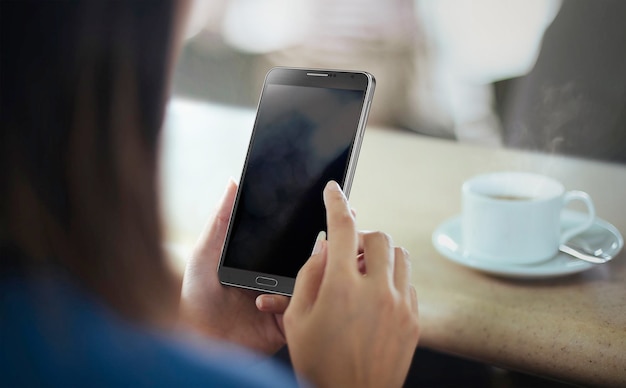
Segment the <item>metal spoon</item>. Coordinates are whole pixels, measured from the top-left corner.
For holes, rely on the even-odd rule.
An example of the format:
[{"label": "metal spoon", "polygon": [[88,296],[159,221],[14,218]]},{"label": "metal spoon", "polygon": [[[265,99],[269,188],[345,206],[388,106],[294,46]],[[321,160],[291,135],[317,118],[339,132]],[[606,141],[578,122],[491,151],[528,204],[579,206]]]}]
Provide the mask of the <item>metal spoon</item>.
[{"label": "metal spoon", "polygon": [[560,251],[581,260],[596,264],[602,264],[607,262],[611,260],[614,256],[608,254],[603,252],[602,249],[599,249],[594,252],[589,251],[579,246],[573,246],[562,244],[558,247]]}]

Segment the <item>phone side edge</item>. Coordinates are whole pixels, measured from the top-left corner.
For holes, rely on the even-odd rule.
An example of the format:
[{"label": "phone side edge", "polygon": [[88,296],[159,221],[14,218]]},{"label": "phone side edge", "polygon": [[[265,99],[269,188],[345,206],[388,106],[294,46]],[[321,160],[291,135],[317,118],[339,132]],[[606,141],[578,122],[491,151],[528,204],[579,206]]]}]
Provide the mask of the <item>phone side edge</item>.
[{"label": "phone side edge", "polygon": [[359,121],[353,147],[349,156],[349,161],[347,170],[343,185],[343,190],[346,196],[349,197],[354,177],[356,172],[356,168],[365,131],[369,114],[373,100],[376,83],[375,77],[371,74],[364,71],[360,73],[365,75],[368,79],[366,91]]}]

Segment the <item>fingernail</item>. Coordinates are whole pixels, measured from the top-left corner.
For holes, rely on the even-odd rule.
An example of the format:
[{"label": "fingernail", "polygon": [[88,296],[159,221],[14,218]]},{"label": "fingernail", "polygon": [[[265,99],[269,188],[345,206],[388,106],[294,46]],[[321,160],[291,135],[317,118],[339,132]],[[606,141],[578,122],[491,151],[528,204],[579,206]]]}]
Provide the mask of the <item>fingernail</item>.
[{"label": "fingernail", "polygon": [[267,309],[271,307],[275,304],[275,302],[274,298],[268,295],[261,295],[256,298],[256,302],[257,308],[262,309]]},{"label": "fingernail", "polygon": [[325,231],[320,231],[317,236],[315,244],[313,249],[312,254],[315,255],[321,252],[323,244],[323,242],[326,238],[326,234]]},{"label": "fingernail", "polygon": [[222,194],[222,198],[225,198],[230,190],[231,190],[231,185],[236,184],[235,179],[234,181],[233,177],[230,177],[228,180],[227,184]]},{"label": "fingernail", "polygon": [[334,191],[341,191],[341,189],[337,182],[333,181],[329,181],[326,186],[326,189]]}]

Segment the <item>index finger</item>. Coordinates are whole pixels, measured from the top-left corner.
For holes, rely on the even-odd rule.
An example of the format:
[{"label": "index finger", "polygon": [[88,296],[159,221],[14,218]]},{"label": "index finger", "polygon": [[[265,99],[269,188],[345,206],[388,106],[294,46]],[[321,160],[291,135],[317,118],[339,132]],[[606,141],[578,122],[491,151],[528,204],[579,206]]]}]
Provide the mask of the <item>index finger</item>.
[{"label": "index finger", "polygon": [[[329,268],[341,271],[354,270],[354,259],[357,255],[358,243],[358,238],[354,218],[346,198],[339,186],[335,181],[329,181],[324,190],[324,201],[326,209],[327,227],[328,254],[327,259]],[[333,273],[332,269],[329,273]]]}]

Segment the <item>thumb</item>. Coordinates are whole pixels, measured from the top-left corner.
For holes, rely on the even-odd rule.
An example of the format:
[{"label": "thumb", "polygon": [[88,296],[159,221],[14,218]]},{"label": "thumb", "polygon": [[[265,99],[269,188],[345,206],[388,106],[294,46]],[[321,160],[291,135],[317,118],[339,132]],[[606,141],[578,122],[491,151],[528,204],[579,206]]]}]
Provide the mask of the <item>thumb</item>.
[{"label": "thumb", "polygon": [[316,243],[316,247],[313,254],[298,273],[295,284],[293,295],[288,308],[296,314],[303,313],[311,309],[316,300],[318,293],[325,271],[327,255],[327,242],[324,237],[320,237]]}]

